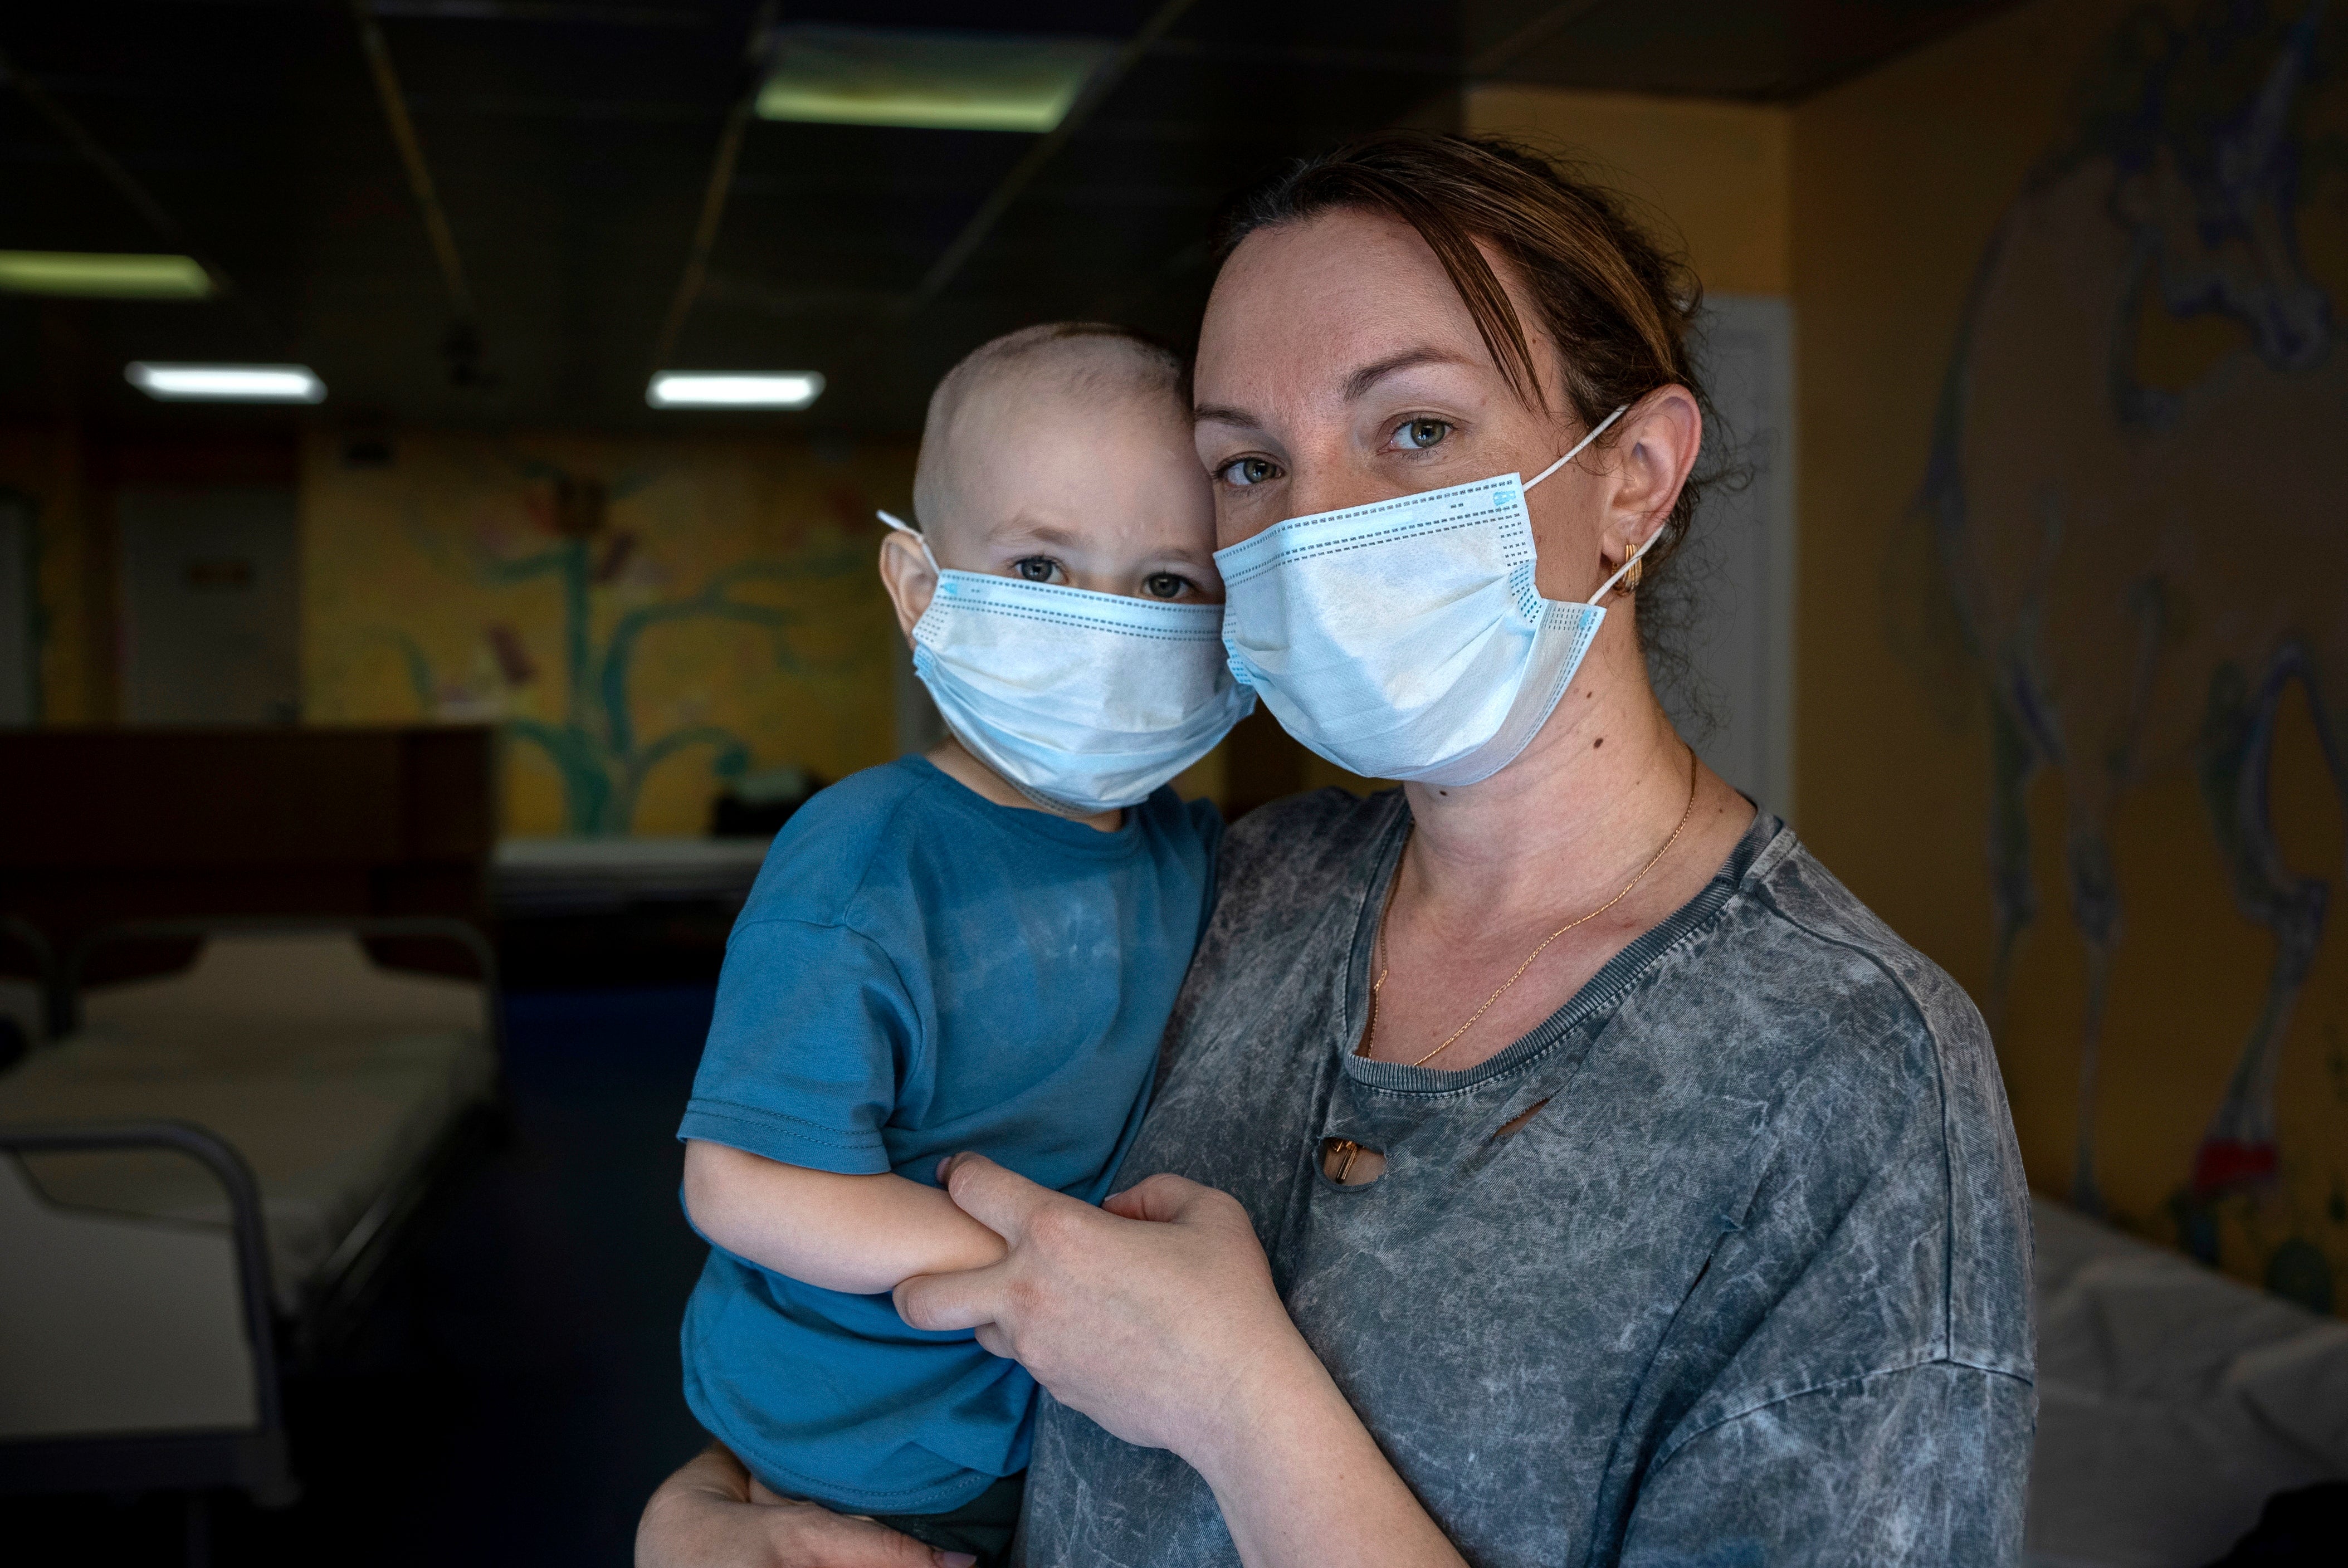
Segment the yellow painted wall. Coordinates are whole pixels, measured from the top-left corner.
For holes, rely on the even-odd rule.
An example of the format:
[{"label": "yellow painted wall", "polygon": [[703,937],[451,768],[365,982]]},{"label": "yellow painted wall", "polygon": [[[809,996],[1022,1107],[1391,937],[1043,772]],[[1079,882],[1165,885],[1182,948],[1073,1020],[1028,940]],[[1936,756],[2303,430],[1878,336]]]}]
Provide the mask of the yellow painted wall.
[{"label": "yellow painted wall", "polygon": [[[2199,779],[2213,683],[2233,657],[2254,686],[2278,628],[2302,635],[2340,691],[2348,571],[2322,446],[2348,453],[2348,425],[2327,369],[2284,376],[2260,363],[2242,327],[2222,313],[2107,309],[2113,273],[2096,231],[2148,188],[2075,192],[2064,182],[2144,113],[2142,61],[2166,44],[2130,0],[2039,0],[1804,103],[1792,112],[1792,233],[1800,388],[1799,785],[1804,832],[1821,858],[1899,930],[1949,968],[1993,1015],[2026,1161],[2043,1191],[2071,1194],[2090,995],[2089,945],[2070,918],[2066,799],[2117,794],[2106,830],[2119,913],[2092,1111],[2093,1180],[2116,1222],[2313,1302],[2348,1295],[2348,942],[2337,904],[2278,1058],[2278,1181],[2196,1192],[2195,1158],[2266,998],[2276,939],[2244,913]],[[2026,645],[2060,701],[2072,754],[2029,784],[2026,809],[2037,916],[2017,939],[2001,1009],[1988,844],[1995,779],[1989,691],[2014,645]],[[2302,695],[2291,693],[2275,745],[2273,816],[2283,859],[2299,874],[2341,884],[2343,810]],[[2221,61],[2186,48],[2155,120],[2190,143],[2259,88],[2299,6],[2275,6],[2261,35]],[[1964,356],[1962,535],[1990,585],[1962,600],[1923,497],[1943,381]],[[2305,162],[2297,216],[2310,274],[2341,310],[2348,299],[2348,178],[2322,160]],[[2187,397],[2175,427],[2119,418],[2107,362],[2084,348],[2116,325],[2135,327],[2134,376]],[[2291,133],[2312,147],[2348,120],[2348,87],[2321,82],[2296,101]],[[1993,298],[2027,304],[1969,319],[1968,297],[2009,211],[2018,237]],[[2138,722],[2110,717],[2127,704],[2142,646],[2155,647]],[[2263,440],[2217,435],[2257,399]],[[2209,25],[2219,8],[2176,5],[2178,28]],[[2292,505],[2293,484],[2333,496],[2330,508]],[[2160,628],[2147,645],[2143,605],[2157,603]]]},{"label": "yellow painted wall", "polygon": [[1552,154],[1562,153],[1602,183],[1632,196],[1660,233],[1677,237],[1704,287],[1717,292],[1772,295],[1787,294],[1792,283],[1789,209],[1791,115],[1782,107],[1486,84],[1466,94],[1464,124],[1470,131],[1515,137]]},{"label": "yellow painted wall", "polygon": [[[407,433],[386,467],[345,467],[333,439],[313,439],[302,462],[305,717],[314,723],[489,718],[506,728],[507,832],[701,833],[723,773],[794,766],[830,780],[896,755],[890,649],[896,631],[876,574],[877,506],[904,507],[914,455],[910,445],[867,446],[831,459],[780,440],[630,440],[558,435],[506,437]],[[560,500],[563,482],[601,484],[607,498],[599,527],[581,536],[593,514]]]},{"label": "yellow painted wall", "polygon": [[[1973,649],[1921,497],[1942,385],[1965,339],[1966,304],[1997,226],[2038,175],[2141,108],[2142,58],[2201,26],[2160,111],[2188,142],[2256,91],[2298,6],[2275,4],[2263,30],[2221,61],[2207,52],[2217,7],[2174,4],[2170,36],[2128,0],[2039,0],[1789,108],[1491,86],[1468,92],[1466,126],[1526,139],[1637,199],[1714,292],[1792,294],[1797,320],[1799,462],[1797,791],[1807,841],[1876,911],[1955,975],[1993,1015],[2032,1181],[2059,1197],[2074,1193],[2091,949],[2070,916],[2066,793],[2094,800],[2107,789],[2110,726],[2077,739],[2066,769],[2043,766],[2027,785],[2028,861],[2038,913],[2016,938],[2002,993],[1989,845],[1997,783],[1989,693],[1993,667]],[[2348,684],[2347,557],[2333,505],[2289,506],[2282,480],[2246,481],[2239,436],[2199,459],[2143,428],[2115,431],[2107,389],[2065,400],[2030,355],[2054,355],[2065,308],[2042,299],[2045,337],[1977,366],[2007,427],[1976,414],[1972,480],[1981,506],[2034,452],[2074,516],[2050,577],[2073,595],[2034,644],[2085,723],[2090,693],[2132,674],[2138,638],[2111,635],[2117,596],[2155,577],[2174,603],[2134,765],[2104,826],[2118,903],[2091,1123],[2095,1190],[2116,1222],[2311,1301],[2348,1297],[2348,942],[2335,911],[2279,1049],[2273,1180],[2196,1191],[2195,1161],[2266,1001],[2278,944],[2244,909],[2198,771],[2215,663],[2273,645],[2232,628],[2253,605],[2275,622],[2289,603],[2335,693]],[[2295,874],[2341,883],[2348,833],[2305,697],[2294,689],[2283,704],[2273,750],[2273,837]],[[2254,377],[2246,331],[2222,312],[2170,311],[2153,300],[2136,315],[2135,377],[2218,410]],[[2305,159],[2296,218],[2308,273],[2348,319],[2348,174]],[[2275,380],[2281,425],[2348,453],[2348,405],[2318,382]],[[2292,130],[2305,147],[2348,129],[2348,88],[2320,81],[2297,100]],[[2044,445],[2069,433],[2079,442],[2075,472]],[[2312,496],[2327,492],[2311,457],[2294,471]]]}]

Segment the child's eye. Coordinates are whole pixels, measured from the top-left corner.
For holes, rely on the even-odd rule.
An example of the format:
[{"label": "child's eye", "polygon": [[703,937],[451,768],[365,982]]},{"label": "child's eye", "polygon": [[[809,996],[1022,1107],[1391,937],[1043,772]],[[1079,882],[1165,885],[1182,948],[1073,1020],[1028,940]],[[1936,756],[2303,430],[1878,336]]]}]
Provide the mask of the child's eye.
[{"label": "child's eye", "polygon": [[1020,559],[1013,563],[1013,573],[1025,580],[1035,583],[1051,583],[1059,570],[1058,564],[1053,558],[1037,556]]},{"label": "child's eye", "polygon": [[1189,580],[1174,573],[1156,573],[1145,578],[1142,585],[1146,595],[1161,600],[1173,600],[1180,597],[1184,592],[1195,587]]},{"label": "child's eye", "polygon": [[1217,477],[1231,486],[1243,487],[1262,483],[1279,476],[1281,471],[1276,464],[1262,457],[1244,457],[1232,460],[1218,471]]},{"label": "child's eye", "polygon": [[1447,438],[1454,428],[1449,422],[1434,418],[1414,418],[1398,427],[1394,437],[1395,444],[1406,449],[1421,449],[1434,446]]}]

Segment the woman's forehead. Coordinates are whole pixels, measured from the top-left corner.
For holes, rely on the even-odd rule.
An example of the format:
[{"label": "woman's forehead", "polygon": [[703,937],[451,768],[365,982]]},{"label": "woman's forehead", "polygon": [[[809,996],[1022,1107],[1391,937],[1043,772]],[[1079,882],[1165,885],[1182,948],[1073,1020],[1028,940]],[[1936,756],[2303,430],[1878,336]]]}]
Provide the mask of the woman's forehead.
[{"label": "woman's forehead", "polygon": [[1252,233],[1234,251],[1218,279],[1208,306],[1205,329],[1211,332],[1220,320],[1273,314],[1292,320],[1300,308],[1315,315],[1334,316],[1365,297],[1430,303],[1437,296],[1449,294],[1464,324],[1469,321],[1432,249],[1409,225],[1383,214],[1340,210]]},{"label": "woman's forehead", "polygon": [[1200,404],[1216,403],[1231,383],[1278,381],[1335,385],[1358,381],[1368,368],[1407,356],[1452,359],[1497,372],[1468,309],[1430,247],[1409,225],[1385,214],[1342,210],[1251,234],[1232,254],[1217,281],[1201,325],[1196,376]]}]

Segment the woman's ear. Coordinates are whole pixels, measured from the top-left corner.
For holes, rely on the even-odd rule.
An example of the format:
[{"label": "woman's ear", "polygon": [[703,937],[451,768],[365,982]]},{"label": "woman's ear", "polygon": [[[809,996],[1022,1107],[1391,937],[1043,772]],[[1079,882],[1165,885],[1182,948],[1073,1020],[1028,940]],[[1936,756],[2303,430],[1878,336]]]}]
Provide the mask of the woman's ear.
[{"label": "woman's ear", "polygon": [[901,631],[910,645],[913,627],[928,608],[937,588],[938,575],[916,537],[892,529],[882,538],[879,564],[880,572],[900,623]]},{"label": "woman's ear", "polygon": [[1612,444],[1614,485],[1601,541],[1610,571],[1622,563],[1665,523],[1695,462],[1703,436],[1703,417],[1693,394],[1675,383],[1649,393],[1624,416],[1621,434]]}]

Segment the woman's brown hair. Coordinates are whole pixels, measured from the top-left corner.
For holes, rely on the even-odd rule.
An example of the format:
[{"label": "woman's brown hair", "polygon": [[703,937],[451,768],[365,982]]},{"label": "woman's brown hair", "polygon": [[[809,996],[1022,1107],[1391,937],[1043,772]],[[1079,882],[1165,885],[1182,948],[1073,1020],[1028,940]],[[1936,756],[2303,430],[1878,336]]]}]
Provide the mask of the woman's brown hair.
[{"label": "woman's brown hair", "polygon": [[[1701,304],[1701,288],[1683,260],[1661,247],[1614,194],[1568,174],[1533,150],[1498,139],[1395,129],[1359,138],[1290,167],[1238,197],[1226,211],[1216,235],[1216,257],[1225,260],[1249,234],[1344,208],[1384,212],[1411,225],[1427,242],[1466,305],[1498,369],[1519,398],[1536,408],[1550,406],[1524,325],[1478,241],[1505,258],[1533,301],[1562,361],[1563,393],[1586,428],[1666,384],[1686,387],[1710,419],[1711,407],[1692,359],[1688,339]],[[1665,521],[1666,531],[1644,557],[1651,581],[1682,543],[1704,480],[1692,474]]]}]

